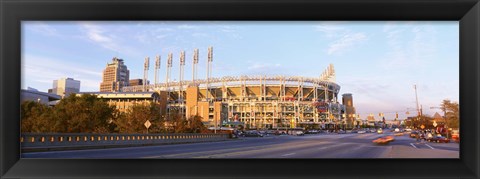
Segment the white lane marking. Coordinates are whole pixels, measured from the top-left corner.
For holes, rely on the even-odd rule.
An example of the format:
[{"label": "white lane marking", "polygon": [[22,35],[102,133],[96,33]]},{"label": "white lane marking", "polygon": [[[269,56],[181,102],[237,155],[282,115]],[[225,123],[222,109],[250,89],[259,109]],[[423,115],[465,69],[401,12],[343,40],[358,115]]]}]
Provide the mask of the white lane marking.
[{"label": "white lane marking", "polygon": [[431,146],[427,144],[424,144],[427,146],[432,149],[436,149]]},{"label": "white lane marking", "polygon": [[287,156],[297,154],[295,153],[290,153],[282,155],[283,156]]},{"label": "white lane marking", "polygon": [[417,147],[412,143],[410,143],[411,146],[417,149]]}]

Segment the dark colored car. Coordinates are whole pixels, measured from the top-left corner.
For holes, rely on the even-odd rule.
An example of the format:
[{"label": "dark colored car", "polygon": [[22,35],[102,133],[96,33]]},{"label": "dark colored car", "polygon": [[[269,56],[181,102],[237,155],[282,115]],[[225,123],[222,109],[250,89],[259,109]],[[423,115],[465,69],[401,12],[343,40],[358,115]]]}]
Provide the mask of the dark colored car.
[{"label": "dark colored car", "polygon": [[257,131],[249,131],[245,132],[244,136],[247,137],[261,137],[265,136],[261,133]]},{"label": "dark colored car", "polygon": [[418,134],[418,132],[414,131],[412,131],[409,136],[412,138],[416,138]]},{"label": "dark colored car", "polygon": [[275,135],[285,135],[288,133],[286,131],[282,130],[277,130],[276,132],[275,130]]},{"label": "dark colored car", "polygon": [[448,143],[451,141],[447,138],[442,136],[435,136],[429,139],[427,140],[431,142],[442,143]]},{"label": "dark colored car", "polygon": [[312,129],[314,130],[308,130],[304,133],[309,134],[318,134],[319,132],[320,131],[316,130]]}]

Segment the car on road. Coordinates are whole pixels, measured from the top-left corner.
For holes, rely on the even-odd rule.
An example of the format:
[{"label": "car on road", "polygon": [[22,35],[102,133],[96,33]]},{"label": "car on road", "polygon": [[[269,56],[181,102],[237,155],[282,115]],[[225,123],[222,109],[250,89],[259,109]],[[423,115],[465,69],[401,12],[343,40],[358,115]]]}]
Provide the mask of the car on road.
[{"label": "car on road", "polygon": [[308,130],[304,133],[307,134],[318,134],[320,131],[313,129],[309,130]]},{"label": "car on road", "polygon": [[265,136],[261,133],[257,131],[246,131],[244,136],[247,137],[263,137]]},{"label": "car on road", "polygon": [[287,131],[285,130],[276,130],[275,133],[275,135],[286,135],[287,133]]},{"label": "car on road", "polygon": [[394,140],[393,136],[387,136],[385,137],[380,137],[372,141],[374,143],[381,145],[385,145],[389,143]]},{"label": "car on road", "polygon": [[360,130],[356,133],[361,134],[365,134],[367,132],[364,130]]},{"label": "car on road", "polygon": [[409,136],[412,138],[416,138],[418,134],[418,132],[414,131],[412,131]]},{"label": "car on road", "polygon": [[442,136],[435,136],[431,138],[426,139],[428,140],[427,141],[431,142],[442,143],[448,143],[451,141],[447,138]]},{"label": "car on road", "polygon": [[461,141],[460,140],[460,135],[459,130],[452,130],[452,134],[451,135],[452,141],[457,142]]},{"label": "car on road", "polygon": [[295,131],[295,135],[300,136],[302,136],[306,133],[302,132],[304,131],[299,130]]}]

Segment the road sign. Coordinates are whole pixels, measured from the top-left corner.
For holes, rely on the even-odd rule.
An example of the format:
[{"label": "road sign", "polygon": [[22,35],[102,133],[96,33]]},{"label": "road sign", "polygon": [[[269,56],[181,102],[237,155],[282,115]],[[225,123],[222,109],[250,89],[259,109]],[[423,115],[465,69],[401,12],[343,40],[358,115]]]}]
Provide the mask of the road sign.
[{"label": "road sign", "polygon": [[148,119],[144,124],[144,126],[148,129],[151,125],[150,121]]}]

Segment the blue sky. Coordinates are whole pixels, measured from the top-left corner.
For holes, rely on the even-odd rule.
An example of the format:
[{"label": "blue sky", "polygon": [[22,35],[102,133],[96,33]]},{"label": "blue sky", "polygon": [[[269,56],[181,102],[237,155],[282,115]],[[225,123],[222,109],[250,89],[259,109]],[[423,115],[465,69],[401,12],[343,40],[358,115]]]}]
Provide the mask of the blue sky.
[{"label": "blue sky", "polygon": [[402,119],[407,108],[415,108],[415,93],[412,85],[417,84],[419,102],[427,115],[438,111],[429,107],[438,106],[443,99],[458,101],[459,97],[459,27],[457,21],[439,22],[422,21],[408,22],[360,22],[334,21],[324,22],[306,21],[302,22],[232,21],[181,21],[89,22],[27,21],[22,23],[22,90],[30,86],[44,92],[52,87],[53,80],[65,77],[70,77],[81,81],[81,91],[98,91],[102,72],[106,65],[115,56],[124,59],[130,71],[130,78],[143,78],[143,62],[145,57],[150,57],[149,79],[153,80],[153,68],[155,55],[161,55],[162,59],[160,78],[161,83],[165,78],[165,63],[168,52],[172,52],[174,59],[172,73],[173,79],[178,79],[178,62],[180,51],[186,50],[185,79],[191,79],[191,61],[194,47],[200,49],[200,57],[198,78],[205,78],[207,48],[212,45],[214,49],[213,77],[247,75],[290,75],[312,77],[318,77],[331,62],[335,66],[337,83],[341,86],[340,95],[344,93],[353,93],[354,104],[363,119],[370,113],[384,112],[389,119],[398,111]]}]

